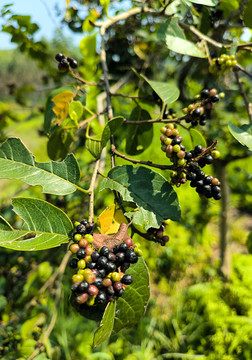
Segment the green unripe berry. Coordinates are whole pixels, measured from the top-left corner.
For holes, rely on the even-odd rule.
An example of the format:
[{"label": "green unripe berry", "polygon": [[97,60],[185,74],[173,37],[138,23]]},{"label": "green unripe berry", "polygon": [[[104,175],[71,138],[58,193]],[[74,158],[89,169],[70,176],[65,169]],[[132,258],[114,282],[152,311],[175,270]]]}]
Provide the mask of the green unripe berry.
[{"label": "green unripe berry", "polygon": [[134,247],[134,251],[138,256],[142,256],[143,254],[142,250],[136,247],[135,249]]},{"label": "green unripe berry", "polygon": [[230,60],[236,60],[236,56],[234,55],[230,55],[229,59],[230,57]]},{"label": "green unripe berry", "polygon": [[174,152],[178,153],[180,150],[180,146],[177,144],[173,146],[173,152]]},{"label": "green unripe berry", "polygon": [[172,143],[172,139],[167,137],[164,141],[165,146],[166,145],[170,145]]},{"label": "green unripe berry", "polygon": [[179,166],[184,166],[186,162],[185,159],[178,159],[177,164]]},{"label": "green unripe berry", "polygon": [[224,92],[220,92],[219,95],[220,98],[224,98],[225,97],[225,93]]},{"label": "green unripe berry", "polygon": [[95,302],[95,296],[89,296],[88,301],[87,299],[86,303],[88,306],[93,306]]},{"label": "green unripe berry", "polygon": [[112,273],[111,274],[111,279],[113,282],[117,282],[120,281],[121,277],[119,273],[118,272],[114,272]]},{"label": "green unripe berry", "polygon": [[220,152],[216,150],[213,150],[211,153],[211,154],[213,158],[214,159],[218,159],[220,156]]},{"label": "green unripe berry", "polygon": [[183,108],[182,111],[185,115],[186,114],[188,113],[188,108]]},{"label": "green unripe berry", "polygon": [[166,152],[166,145],[164,143],[161,147],[161,150],[164,152]]},{"label": "green unripe berry", "polygon": [[170,177],[173,178],[177,176],[177,172],[175,171],[173,171],[170,173]]},{"label": "green unripe berry", "polygon": [[163,133],[164,134],[166,130],[166,127],[165,126],[160,129],[161,133]]},{"label": "green unripe berry", "polygon": [[174,124],[170,123],[168,124],[167,125],[167,129],[173,130],[174,128]]},{"label": "green unripe berry", "polygon": [[72,276],[72,279],[73,283],[80,282],[82,282],[84,279],[83,275],[80,274],[76,274]]},{"label": "green unripe berry", "polygon": [[80,241],[82,237],[81,234],[75,234],[74,237],[75,242],[76,241]]},{"label": "green unripe berry", "polygon": [[233,66],[237,65],[237,60],[232,60],[231,63],[232,65],[230,66],[235,67]]},{"label": "green unripe berry", "polygon": [[78,268],[83,269],[85,269],[86,265],[85,261],[86,260],[82,259],[80,260],[79,260],[77,264]]},{"label": "green unripe berry", "polygon": [[226,66],[231,67],[232,67],[232,61],[231,60],[227,60],[226,62]]},{"label": "green unripe berry", "polygon": [[89,242],[87,243],[92,243],[93,241],[94,240],[92,235],[88,234],[87,234],[83,237]]},{"label": "green unripe berry", "polygon": [[81,222],[76,221],[74,223],[75,228],[76,227],[81,224],[79,223]]},{"label": "green unripe berry", "polygon": [[186,173],[184,172],[183,171],[180,175],[181,180],[182,178],[186,178]]}]

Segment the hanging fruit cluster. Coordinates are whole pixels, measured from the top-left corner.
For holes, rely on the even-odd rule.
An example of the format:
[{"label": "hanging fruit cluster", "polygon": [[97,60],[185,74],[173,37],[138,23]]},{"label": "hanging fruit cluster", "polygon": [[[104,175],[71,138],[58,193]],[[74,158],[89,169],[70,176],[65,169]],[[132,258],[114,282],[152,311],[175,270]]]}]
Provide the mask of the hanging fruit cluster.
[{"label": "hanging fruit cluster", "polygon": [[207,121],[206,121],[210,114],[210,112],[213,106],[213,103],[218,102],[220,99],[225,97],[225,94],[222,92],[218,93],[216,89],[212,88],[214,89],[207,90],[209,89],[203,89],[199,95],[198,93],[195,97],[195,102],[192,103],[187,107],[182,110],[184,114],[186,114],[185,120],[187,123],[191,123],[192,126],[196,126],[199,124],[198,123],[202,126],[206,125]]},{"label": "hanging fruit cluster", "polygon": [[237,66],[237,61],[235,55],[231,55],[223,54],[218,58],[214,58],[211,65],[209,67],[209,72],[218,75],[222,74],[223,72],[227,70],[231,70],[236,64]]},{"label": "hanging fruit cluster", "polygon": [[[97,244],[100,244],[100,241],[94,241],[94,237],[98,234],[93,234],[93,225],[85,220],[75,224],[77,229],[73,234],[74,243],[70,246],[70,251],[77,256],[70,261],[70,267],[77,269],[77,273],[72,276],[73,284],[71,288],[74,296],[75,303],[79,305],[85,304],[89,306],[104,304],[114,301],[115,298],[123,296],[125,288],[133,282],[133,276],[124,273],[130,266],[138,261],[138,256],[141,255],[141,251],[138,247],[133,245],[132,239],[128,237],[125,241],[122,241],[111,249],[107,246],[103,246],[97,249]],[[110,243],[113,243],[112,238]]]}]

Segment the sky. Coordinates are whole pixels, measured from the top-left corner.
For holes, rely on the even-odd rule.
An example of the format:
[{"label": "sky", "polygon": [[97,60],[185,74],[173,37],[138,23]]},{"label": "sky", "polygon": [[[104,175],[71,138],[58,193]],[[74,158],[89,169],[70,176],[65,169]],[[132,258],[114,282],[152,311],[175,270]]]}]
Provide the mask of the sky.
[{"label": "sky", "polygon": [[[0,0],[0,11],[3,5],[13,3],[12,11],[17,14],[26,15],[30,15],[32,22],[36,23],[40,26],[40,30],[36,34],[35,39],[39,39],[43,36],[50,40],[53,36],[54,30],[59,24],[59,19],[56,15],[56,6],[61,10],[65,9],[66,0],[11,0],[8,1],[4,0]],[[10,42],[11,36],[8,34],[0,32],[0,49],[11,49],[16,47],[16,45]],[[74,37],[73,37],[73,33],[64,25],[64,34],[74,38],[74,42],[77,46],[84,35],[74,33]],[[0,18],[0,30],[5,20]]]}]

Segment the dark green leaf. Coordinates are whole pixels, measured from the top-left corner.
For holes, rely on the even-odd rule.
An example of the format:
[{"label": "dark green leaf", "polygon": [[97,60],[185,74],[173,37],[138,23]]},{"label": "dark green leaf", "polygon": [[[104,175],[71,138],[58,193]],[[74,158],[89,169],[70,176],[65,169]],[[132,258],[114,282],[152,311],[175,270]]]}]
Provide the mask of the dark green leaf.
[{"label": "dark green leaf", "polygon": [[244,22],[247,27],[252,28],[252,18],[251,13],[252,15],[252,0],[248,0],[247,4],[245,4],[245,9],[243,18]]},{"label": "dark green leaf", "polygon": [[137,107],[133,109],[133,110],[129,118],[130,121],[139,121],[139,125],[135,124],[127,125],[126,149],[126,152],[131,155],[134,155],[142,153],[145,150],[151,145],[153,136],[153,124],[141,124],[141,121],[151,119],[150,114],[145,110],[141,109],[141,107]]},{"label": "dark green leaf", "polygon": [[169,49],[175,52],[191,56],[202,58],[206,57],[205,49],[203,47],[199,47],[198,45],[191,42],[186,39],[183,32],[179,26],[177,21],[174,17],[167,20],[163,25],[162,23],[157,33],[157,36],[165,41],[168,48]]},{"label": "dark green leaf", "polygon": [[0,230],[8,230],[6,231],[12,230],[12,228],[10,224],[1,216],[0,217]]},{"label": "dark green leaf", "polygon": [[63,211],[45,201],[31,198],[23,198],[21,197],[12,199],[13,208],[14,212],[22,218],[26,222],[24,227],[28,230],[14,230],[12,231],[0,230],[0,245],[7,248],[22,251],[29,251],[42,250],[52,248],[68,242],[71,231],[72,233],[73,227],[71,221]]},{"label": "dark green leaf", "polygon": [[207,146],[205,138],[204,138],[200,132],[194,129],[190,129],[190,134],[192,142],[193,147],[198,146],[196,145],[200,145],[204,148],[208,147]]},{"label": "dark green leaf", "polygon": [[113,331],[113,333],[116,333],[122,329],[131,327],[137,324],[141,318],[144,314],[147,306],[150,294],[149,275],[148,270],[144,261],[142,257],[139,257],[138,262],[130,266],[130,267],[126,272],[126,274],[131,274],[133,277],[133,283],[125,289],[123,297],[119,298],[116,303],[115,320]]},{"label": "dark green leaf", "polygon": [[46,103],[44,119],[44,130],[47,134],[49,132],[51,127],[51,123],[54,118],[56,118],[56,116],[52,109],[55,105],[53,101],[52,100],[53,97],[60,93],[64,91],[75,91],[75,88],[72,86],[68,85],[68,86],[61,87],[54,90],[50,93]]},{"label": "dark green leaf", "polygon": [[53,133],[50,137],[48,142],[47,144],[47,148],[48,156],[53,160],[64,160],[67,155],[69,151],[69,148],[74,139],[73,136],[72,131],[66,130],[61,127],[58,127]]},{"label": "dark green leaf", "polygon": [[54,162],[54,161],[43,163],[36,162],[34,157],[18,138],[9,138],[0,146],[0,178],[16,179],[24,182],[30,185],[38,185],[42,186],[43,192],[58,195],[64,195],[72,193],[76,190],[76,185],[79,180],[80,173],[78,164],[73,154],[67,156],[65,160],[61,162]]},{"label": "dark green leaf", "polygon": [[248,147],[248,149],[252,151],[252,124],[249,124],[243,125],[240,127],[238,127],[231,122],[229,122],[229,130],[236,140],[242,144]]},{"label": "dark green leaf", "polygon": [[176,193],[166,179],[161,175],[147,168],[140,166],[135,168],[130,165],[114,167],[108,174],[107,178],[102,180],[101,185],[101,190],[107,188],[118,191],[124,200],[136,203],[139,207],[139,211],[127,213],[129,217],[134,217],[134,223],[141,225],[147,230],[151,227],[158,228],[162,221],[169,218],[175,221],[179,220],[180,216],[180,209]]},{"label": "dark green leaf", "polygon": [[112,134],[114,134],[117,129],[122,125],[123,121],[123,117],[119,116],[114,118],[107,122],[103,130],[102,136],[101,137],[101,141],[100,139],[94,140],[96,139],[87,139],[86,142],[86,146],[89,151],[96,159],[100,158],[101,153],[103,149],[106,145],[110,138]]},{"label": "dark green leaf", "polygon": [[117,303],[113,302],[108,304],[106,308],[102,319],[99,327],[94,334],[93,345],[95,347],[99,345],[103,342],[108,338],[109,338],[112,332],[114,325],[115,310],[116,304]]},{"label": "dark green leaf", "polygon": [[165,104],[170,104],[177,100],[179,96],[179,90],[176,85],[175,82],[161,82],[149,80],[148,78],[143,75],[139,74],[133,69],[132,69],[135,74],[141,79],[147,82],[151,87],[158,95],[162,100]]}]

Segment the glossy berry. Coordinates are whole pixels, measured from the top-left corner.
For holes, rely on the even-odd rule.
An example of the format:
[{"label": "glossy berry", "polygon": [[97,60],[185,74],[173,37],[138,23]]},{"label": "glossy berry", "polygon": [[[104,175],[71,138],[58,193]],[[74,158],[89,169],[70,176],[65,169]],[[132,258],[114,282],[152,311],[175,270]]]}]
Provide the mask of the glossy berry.
[{"label": "glossy berry", "polygon": [[93,296],[97,295],[99,290],[98,289],[95,285],[90,285],[88,291],[88,293],[92,296]]},{"label": "glossy berry", "polygon": [[138,260],[138,256],[134,253],[135,252],[131,250],[127,250],[125,254],[125,257],[127,261],[128,259],[129,263],[133,263],[132,264],[137,262]]},{"label": "glossy berry", "polygon": [[91,269],[93,274],[97,277],[95,278],[100,277],[100,273],[98,269],[94,268],[96,269]]},{"label": "glossy berry", "polygon": [[204,171],[200,170],[196,172],[196,180],[200,180],[204,178],[205,176],[205,175]]},{"label": "glossy berry", "polygon": [[113,287],[116,292],[119,292],[122,288],[123,290],[123,286],[122,282],[115,282],[113,285]]},{"label": "glossy berry", "polygon": [[86,229],[85,225],[81,224],[80,224],[76,227],[76,231],[80,234],[85,234],[86,230]]},{"label": "glossy berry", "polygon": [[76,268],[77,267],[78,259],[74,259],[76,258],[70,260],[72,261],[69,262],[69,266],[72,268]]},{"label": "glossy berry", "polygon": [[212,182],[213,177],[211,176],[207,176],[203,179],[203,183],[207,185],[210,185]]},{"label": "glossy berry", "polygon": [[97,259],[97,264],[99,268],[105,268],[106,265],[108,261],[106,257],[104,256],[100,256],[98,260]]},{"label": "glossy berry", "polygon": [[122,284],[129,285],[133,282],[133,277],[130,275],[124,275],[122,279],[121,280]]},{"label": "glossy berry", "polygon": [[86,251],[82,248],[81,248],[77,251],[76,255],[78,259],[84,259],[86,255]]},{"label": "glossy berry", "polygon": [[213,162],[213,157],[211,155],[207,155],[207,157],[206,155],[204,159],[206,164],[212,164]]},{"label": "glossy berry", "polygon": [[187,180],[193,181],[194,180],[196,180],[196,174],[194,173],[189,172],[189,174],[188,172],[186,176]]},{"label": "glossy berry", "polygon": [[83,238],[78,242],[80,243],[78,243],[81,248],[86,248],[88,245],[88,241],[84,238]]},{"label": "glossy berry", "polygon": [[106,287],[112,286],[112,280],[108,278],[104,278],[103,281],[103,286]]},{"label": "glossy berry", "polygon": [[88,294],[86,293],[84,293],[76,297],[76,303],[80,305],[85,303],[88,299]]},{"label": "glossy berry", "polygon": [[79,284],[78,291],[82,293],[83,292],[87,292],[89,288],[90,284],[85,280],[83,281]]},{"label": "glossy berry", "polygon": [[117,298],[118,297],[122,297],[124,293],[124,291],[122,288],[120,291],[116,293]]},{"label": "glossy berry", "polygon": [[74,283],[73,283],[71,287],[71,291],[76,294],[77,293],[80,291],[78,289],[81,282],[76,282]]},{"label": "glossy berry", "polygon": [[193,111],[192,116],[196,118],[197,118],[201,115],[201,111],[200,108],[197,108]]},{"label": "glossy berry", "polygon": [[116,260],[116,255],[112,252],[110,252],[107,257],[108,261],[113,262],[117,261]]},{"label": "glossy berry", "polygon": [[107,262],[105,269],[106,269],[107,273],[110,273],[116,271],[117,267],[116,267],[115,263],[111,262]]},{"label": "glossy berry", "polygon": [[100,291],[97,295],[95,301],[97,304],[102,304],[106,303],[107,299],[107,296],[105,292],[104,291]]},{"label": "glossy berry", "polygon": [[221,193],[216,193],[218,194],[214,194],[213,197],[215,200],[220,200],[221,198]]},{"label": "glossy berry", "polygon": [[94,285],[99,289],[101,289],[103,286],[103,282],[102,278],[98,277],[97,277],[94,282],[93,285]]},{"label": "glossy berry", "polygon": [[131,238],[129,238],[125,240],[126,245],[130,246],[129,247],[133,245],[133,242]]},{"label": "glossy berry", "polygon": [[121,275],[119,273],[115,272],[114,271],[111,275],[111,279],[113,282],[117,282],[121,280]]},{"label": "glossy berry", "polygon": [[212,101],[210,102],[214,102],[212,103],[219,101],[219,99],[220,99],[218,94],[211,96],[210,100]]},{"label": "glossy berry", "polygon": [[87,264],[87,268],[92,270],[93,269],[97,268],[96,267],[96,263],[94,262],[90,262]]},{"label": "glossy berry", "polygon": [[124,262],[121,266],[121,271],[124,272],[130,267],[130,263],[128,262]]},{"label": "glossy berry", "polygon": [[98,252],[94,251],[91,255],[92,260],[93,262],[97,262],[98,258],[99,260],[100,254]]},{"label": "glossy berry", "polygon": [[76,60],[71,57],[68,57],[67,60],[69,63],[71,68],[73,68],[73,69],[78,67],[78,64]]},{"label": "glossy berry", "polygon": [[123,244],[122,242],[119,246],[119,251],[124,252],[126,252],[128,249],[128,245],[127,244],[123,242]]},{"label": "glossy berry", "polygon": [[108,255],[110,251],[108,247],[104,246],[100,249],[99,253],[101,256],[106,257],[108,256],[106,255]]},{"label": "glossy berry", "polygon": [[106,289],[106,293],[109,295],[114,295],[115,294],[115,290],[114,290],[113,286],[108,286]]},{"label": "glossy berry", "polygon": [[209,96],[209,90],[207,89],[203,89],[200,94],[201,98],[203,99],[207,99]]},{"label": "glossy berry", "polygon": [[213,194],[217,194],[221,192],[221,190],[219,186],[212,186],[212,192]]},{"label": "glossy berry", "polygon": [[120,252],[119,247],[119,245],[115,245],[115,247],[113,249],[113,253],[115,254],[119,252]]},{"label": "glossy berry", "polygon": [[192,158],[192,153],[190,152],[185,152],[185,159],[187,160],[191,160]]},{"label": "glossy berry", "polygon": [[104,269],[99,269],[99,273],[100,277],[104,278],[106,275],[106,270]]},{"label": "glossy berry", "polygon": [[70,246],[70,250],[73,254],[77,253],[80,248],[78,244],[73,244]]},{"label": "glossy berry", "polygon": [[206,163],[205,158],[200,158],[198,162],[198,164],[201,168],[205,167]]},{"label": "glossy berry", "polygon": [[55,56],[55,59],[59,62],[66,57],[65,56],[65,55],[61,53],[57,53]]},{"label": "glossy berry", "polygon": [[198,146],[195,146],[194,150],[196,154],[198,154],[202,153],[202,146],[200,145],[196,145]]}]

